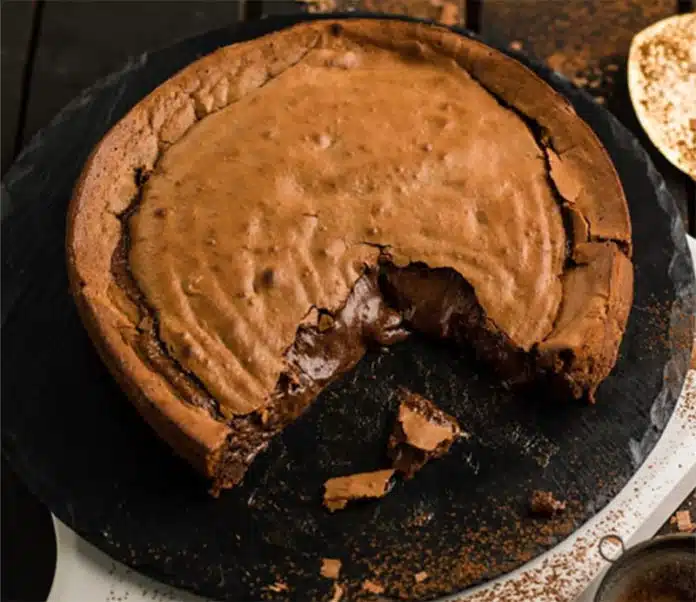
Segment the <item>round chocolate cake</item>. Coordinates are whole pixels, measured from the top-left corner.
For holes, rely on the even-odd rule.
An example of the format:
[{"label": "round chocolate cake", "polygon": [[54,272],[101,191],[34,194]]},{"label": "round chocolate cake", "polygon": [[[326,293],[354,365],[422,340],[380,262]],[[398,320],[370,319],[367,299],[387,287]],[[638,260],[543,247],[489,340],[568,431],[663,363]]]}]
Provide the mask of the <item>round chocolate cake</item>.
[{"label": "round chocolate cake", "polygon": [[71,203],[67,244],[71,287],[84,321],[105,362],[141,412],[163,439],[213,481],[213,492],[235,485],[270,439],[301,414],[325,385],[355,365],[370,345],[389,345],[416,331],[469,346],[511,386],[540,385],[557,398],[592,400],[594,391],[613,368],[632,301],[631,233],[627,204],[612,163],[591,129],[560,95],[520,63],[483,44],[435,26],[397,21],[356,20],[308,22],[255,40],[226,47],[188,66],[139,103],[104,137],[87,162]]}]

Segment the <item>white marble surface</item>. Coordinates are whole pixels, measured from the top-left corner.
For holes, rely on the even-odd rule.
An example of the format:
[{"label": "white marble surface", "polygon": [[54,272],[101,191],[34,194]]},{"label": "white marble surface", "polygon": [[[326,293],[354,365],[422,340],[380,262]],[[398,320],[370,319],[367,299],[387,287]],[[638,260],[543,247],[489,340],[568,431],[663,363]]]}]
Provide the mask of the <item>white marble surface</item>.
[{"label": "white marble surface", "polygon": [[[507,602],[556,602],[560,600],[590,602],[607,564],[597,553],[597,543],[604,534],[619,534],[629,546],[652,536],[696,485],[696,402],[696,371],[691,370],[677,406],[658,444],[633,478],[612,502],[579,530],[556,547],[510,574],[463,595],[447,598],[469,602],[496,602],[502,598]],[[55,578],[48,602],[199,602],[203,599],[157,583],[114,561],[78,536],[55,518],[58,558]],[[696,261],[696,240],[687,236],[692,255]]]}]

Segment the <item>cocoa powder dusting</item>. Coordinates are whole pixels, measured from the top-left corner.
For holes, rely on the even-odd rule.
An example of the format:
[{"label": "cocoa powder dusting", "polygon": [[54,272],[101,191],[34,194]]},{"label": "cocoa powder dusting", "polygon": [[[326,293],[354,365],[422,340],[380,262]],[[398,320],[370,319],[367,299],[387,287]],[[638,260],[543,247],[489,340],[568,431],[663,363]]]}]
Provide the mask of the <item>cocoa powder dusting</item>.
[{"label": "cocoa powder dusting", "polygon": [[[541,519],[530,518],[518,509],[503,504],[497,508],[501,515],[500,526],[495,527],[482,524],[475,530],[471,529],[464,533],[458,546],[453,546],[443,553],[443,548],[431,550],[425,547],[395,546],[386,551],[377,554],[377,559],[367,565],[372,575],[377,576],[386,587],[386,595],[400,599],[425,598],[447,591],[455,592],[465,584],[472,586],[514,569],[536,556],[538,546],[547,547],[561,541],[577,528],[579,519],[583,514],[582,504],[569,500],[564,515]],[[443,541],[448,534],[442,533]]]},{"label": "cocoa powder dusting", "polygon": [[288,592],[289,588],[287,584],[282,581],[278,581],[268,586],[267,589],[272,592],[277,593]]},{"label": "cocoa powder dusting", "polygon": [[533,514],[543,516],[551,516],[564,510],[566,506],[565,502],[559,500],[555,498],[552,492],[535,490],[532,494],[530,500],[530,509]]},{"label": "cocoa powder dusting", "polygon": [[644,40],[632,55],[636,57],[637,65],[633,92],[641,106],[643,119],[647,122],[646,127],[659,148],[689,174],[696,177],[696,128],[692,125],[696,119],[696,35],[696,14],[682,16],[678,22],[657,25],[658,31]]},{"label": "cocoa powder dusting", "polygon": [[510,44],[510,40],[530,55],[539,59],[603,102],[617,89],[618,75],[625,67],[629,47],[634,34],[658,20],[675,14],[674,0],[565,0],[561,2],[512,2],[508,0],[486,0],[483,6],[483,34],[492,39]]},{"label": "cocoa powder dusting", "polygon": [[365,580],[362,585],[363,590],[369,593],[376,594],[380,594],[384,593],[384,587],[378,583],[370,580]]}]

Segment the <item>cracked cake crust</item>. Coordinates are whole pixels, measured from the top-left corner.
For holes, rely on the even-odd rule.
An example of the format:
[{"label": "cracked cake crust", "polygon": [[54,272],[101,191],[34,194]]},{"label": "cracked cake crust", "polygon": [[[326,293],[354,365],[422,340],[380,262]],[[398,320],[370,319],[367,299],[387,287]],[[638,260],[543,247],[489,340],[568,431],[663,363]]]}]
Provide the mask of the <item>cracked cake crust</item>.
[{"label": "cracked cake crust", "polygon": [[[590,396],[613,367],[632,301],[631,233],[627,205],[613,165],[591,129],[574,112],[569,103],[523,65],[481,43],[435,26],[397,21],[356,20],[308,22],[249,42],[227,46],[192,64],[151,93],[111,129],[91,154],[75,190],[68,221],[67,247],[70,284],[82,317],[103,359],[136,406],[161,437],[220,488],[234,485],[270,438],[301,412],[327,381],[354,365],[370,341],[389,343],[407,336],[400,319],[404,313],[386,305],[379,294],[380,263],[393,270],[419,262],[431,269],[449,269],[463,276],[481,307],[481,324],[504,337],[507,351],[533,357],[535,370],[557,381],[571,397]],[[383,124],[391,111],[414,115],[411,103],[422,102],[424,86],[433,104],[418,139],[406,139],[402,130],[368,136],[357,124]],[[363,212],[350,209],[354,198],[375,199],[355,191],[356,180],[340,180],[340,165],[369,176],[361,183],[369,189],[396,197],[394,215],[384,214],[385,202]],[[299,275],[284,281],[296,259],[268,258],[296,244],[311,229],[313,242],[307,245],[316,291]],[[340,101],[362,98],[365,71],[372,69],[386,77],[379,87],[368,72],[374,106]],[[259,330],[245,338],[218,309],[223,305]],[[223,214],[207,214],[231,186],[240,209]],[[250,243],[259,226],[238,217],[258,209],[261,223],[283,223],[262,230],[263,249]],[[315,174],[317,166],[337,176],[318,191],[301,174]],[[186,232],[186,224],[220,224],[236,235]],[[408,76],[411,84],[384,114],[377,108]],[[366,161],[355,163],[355,152],[366,137],[373,145]],[[416,198],[430,210],[408,217],[404,227],[404,211]],[[490,161],[499,162],[503,185],[492,189]],[[290,141],[286,134],[297,117],[306,137]],[[248,192],[239,184],[252,166],[257,189]],[[530,258],[504,258],[511,243]],[[447,100],[448,93],[477,107],[474,112]],[[327,348],[341,360],[327,372]],[[508,151],[495,150],[495,138],[505,135]],[[282,157],[278,168],[261,162],[264,156]],[[312,107],[300,105],[308,90],[315,90]],[[277,119],[267,99],[287,108]],[[245,308],[249,300],[263,304],[262,314]],[[484,212],[475,203],[483,197],[492,199]],[[218,299],[214,308],[200,306],[201,300]],[[196,323],[202,316],[210,326],[204,333]],[[268,353],[257,357],[245,350],[262,348]],[[339,239],[344,245],[338,252],[327,253]],[[534,198],[532,210],[516,200]],[[225,169],[207,170],[227,158]],[[461,191],[472,206],[459,206]],[[418,301],[400,295],[406,307]],[[236,114],[249,120],[236,127]],[[546,226],[533,230],[541,215]],[[153,268],[152,257],[167,259]],[[208,288],[224,286],[225,296]],[[193,265],[207,268],[200,278]],[[341,127],[341,114],[352,127]]]}]

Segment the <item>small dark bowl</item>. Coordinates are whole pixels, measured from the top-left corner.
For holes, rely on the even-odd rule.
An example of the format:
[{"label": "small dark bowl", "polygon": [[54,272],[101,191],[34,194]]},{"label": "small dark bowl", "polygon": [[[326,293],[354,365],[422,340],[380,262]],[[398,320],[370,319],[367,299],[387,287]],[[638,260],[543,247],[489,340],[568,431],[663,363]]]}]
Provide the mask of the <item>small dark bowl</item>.
[{"label": "small dark bowl", "polygon": [[639,544],[625,551],[613,564],[604,577],[594,598],[594,602],[696,602],[696,535],[685,534],[659,537]]}]

